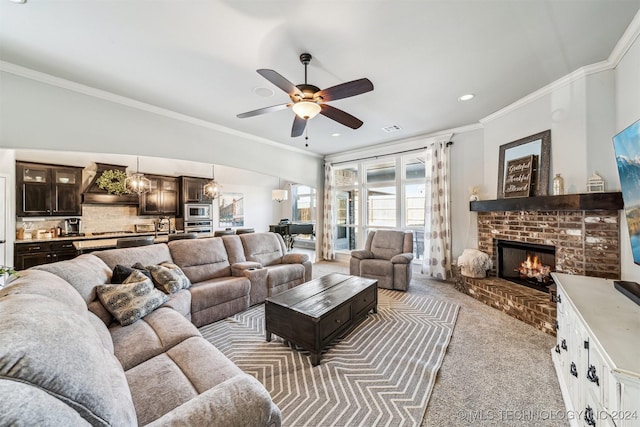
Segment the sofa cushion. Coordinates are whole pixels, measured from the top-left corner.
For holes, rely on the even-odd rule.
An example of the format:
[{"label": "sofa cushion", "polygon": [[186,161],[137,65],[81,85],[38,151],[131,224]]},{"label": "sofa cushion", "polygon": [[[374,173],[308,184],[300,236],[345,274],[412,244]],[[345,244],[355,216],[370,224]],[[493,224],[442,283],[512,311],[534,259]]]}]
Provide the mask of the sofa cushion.
[{"label": "sofa cushion", "polygon": [[109,283],[112,271],[102,260],[92,254],[83,254],[71,260],[64,261],[32,267],[32,269],[48,271],[62,278],[72,285],[80,294],[84,299],[87,304],[96,298],[95,288],[99,285]]},{"label": "sofa cushion", "polygon": [[196,327],[175,310],[165,307],[156,310],[139,321],[129,326],[122,326],[114,323],[109,329],[113,342],[115,354],[125,370],[131,369],[135,366],[160,354],[188,338],[201,335]]},{"label": "sofa cushion", "polygon": [[250,292],[250,282],[248,278],[244,277],[224,277],[196,283],[189,289],[192,294],[192,302],[191,309],[192,313],[206,309],[230,301],[240,298],[248,297]]},{"label": "sofa cushion", "polygon": [[72,407],[41,389],[20,382],[9,380],[0,380],[0,406],[1,422],[3,426],[26,427],[36,426],[43,427],[56,427],[60,426],[71,427],[90,427],[91,425],[76,412]]},{"label": "sofa cushion", "polygon": [[95,330],[86,318],[70,311],[65,304],[40,295],[17,294],[0,297],[0,377],[23,383],[44,391],[66,403],[92,425],[133,425],[135,421],[135,411],[124,373],[117,359],[105,349]]},{"label": "sofa cushion", "polygon": [[101,251],[97,251],[93,253],[107,264],[111,270],[118,264],[125,265],[132,265],[139,262],[143,265],[150,265],[159,264],[166,261],[172,262],[172,259],[167,244],[162,243],[158,244],[127,248],[112,249]]},{"label": "sofa cushion", "polygon": [[228,276],[232,275],[231,270],[231,266],[227,252],[221,237],[213,237],[213,238],[177,240],[170,242],[168,246],[174,263],[179,266],[192,283],[196,283],[211,279]]},{"label": "sofa cushion", "polygon": [[[208,342],[201,337],[193,337],[182,342],[163,353],[125,372],[127,377],[135,405],[139,425],[144,425],[153,421],[170,411],[218,384],[235,376],[244,375],[240,369]],[[203,366],[215,367],[215,369],[203,369]]]},{"label": "sofa cushion", "polygon": [[175,264],[167,262],[164,262],[158,265],[150,265],[145,268],[150,272],[155,286],[167,294],[171,294],[177,292],[182,289],[188,289],[191,285],[191,283],[181,269]]},{"label": "sofa cushion", "polygon": [[151,280],[142,273],[136,270],[125,281],[125,283],[117,285],[101,285],[97,287],[97,291],[99,299],[114,317],[124,326],[131,324],[150,313],[168,300],[167,296],[155,288]]},{"label": "sofa cushion", "polygon": [[380,288],[393,289],[394,277],[394,264],[388,261],[379,259],[365,259],[360,261],[360,276],[378,280],[378,287]]},{"label": "sofa cushion", "polygon": [[264,266],[279,264],[282,262],[282,258],[286,252],[285,246],[281,236],[275,233],[250,233],[237,236],[242,240],[246,260],[257,262]]},{"label": "sofa cushion", "polygon": [[297,281],[296,285],[304,282],[305,274],[305,267],[301,264],[282,264],[265,267],[268,269],[267,283],[269,288],[273,288],[285,284]]},{"label": "sofa cushion", "polygon": [[70,310],[79,315],[83,316],[87,316],[87,305],[81,295],[66,281],[54,274],[44,271],[31,269],[20,272],[20,276],[11,283],[10,286],[0,289],[0,298],[7,295],[18,294],[29,294],[40,295],[62,303]]},{"label": "sofa cushion", "polygon": [[186,289],[183,289],[175,293],[169,295],[169,300],[161,307],[167,307],[171,308],[176,311],[183,316],[188,320],[191,320],[191,308],[192,296],[190,291]]}]

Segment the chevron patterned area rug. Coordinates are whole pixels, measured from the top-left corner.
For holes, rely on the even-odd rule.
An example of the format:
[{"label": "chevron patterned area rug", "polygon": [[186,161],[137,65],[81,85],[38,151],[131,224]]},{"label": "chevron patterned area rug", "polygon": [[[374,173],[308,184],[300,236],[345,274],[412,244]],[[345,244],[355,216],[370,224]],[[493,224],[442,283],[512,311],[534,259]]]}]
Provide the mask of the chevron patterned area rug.
[{"label": "chevron patterned area rug", "polygon": [[282,412],[284,426],[292,427],[305,426],[419,426],[424,416],[425,410],[454,327],[459,307],[453,304],[407,293],[379,289],[378,314],[371,314],[355,328],[337,340],[323,353],[320,365],[315,367],[311,365],[309,353],[291,346],[278,337],[266,343],[264,329],[264,305],[256,306],[240,314],[200,328],[202,334],[246,373],[253,375],[264,385]]}]

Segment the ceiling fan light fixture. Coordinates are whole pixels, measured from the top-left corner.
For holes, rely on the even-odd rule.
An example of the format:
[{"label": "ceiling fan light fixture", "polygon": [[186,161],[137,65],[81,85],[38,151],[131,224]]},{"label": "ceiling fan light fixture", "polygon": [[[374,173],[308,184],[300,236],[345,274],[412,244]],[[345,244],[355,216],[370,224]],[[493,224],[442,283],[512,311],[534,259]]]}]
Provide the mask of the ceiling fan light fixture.
[{"label": "ceiling fan light fixture", "polygon": [[294,104],[292,108],[295,114],[302,118],[307,120],[312,118],[319,114],[321,110],[321,106],[315,102],[309,101],[301,101]]}]

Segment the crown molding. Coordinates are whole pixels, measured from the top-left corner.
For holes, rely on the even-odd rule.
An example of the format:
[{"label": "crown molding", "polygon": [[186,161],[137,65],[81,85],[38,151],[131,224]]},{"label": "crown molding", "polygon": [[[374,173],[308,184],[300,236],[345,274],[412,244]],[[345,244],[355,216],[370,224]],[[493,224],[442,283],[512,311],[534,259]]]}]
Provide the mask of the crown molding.
[{"label": "crown molding", "polygon": [[525,105],[552,93],[556,89],[570,84],[587,76],[605,71],[612,70],[616,67],[633,44],[640,35],[640,11],[638,11],[610,54],[608,59],[603,61],[585,66],[557,80],[542,88],[537,90],[513,103],[479,120],[482,125],[504,116]]},{"label": "crown molding", "polygon": [[8,73],[52,86],[61,88],[85,95],[104,100],[125,106],[205,128],[272,146],[282,149],[317,158],[322,158],[322,155],[303,150],[253,135],[180,113],[129,98],[106,91],[81,84],[11,63],[4,61],[0,61],[0,70]]}]

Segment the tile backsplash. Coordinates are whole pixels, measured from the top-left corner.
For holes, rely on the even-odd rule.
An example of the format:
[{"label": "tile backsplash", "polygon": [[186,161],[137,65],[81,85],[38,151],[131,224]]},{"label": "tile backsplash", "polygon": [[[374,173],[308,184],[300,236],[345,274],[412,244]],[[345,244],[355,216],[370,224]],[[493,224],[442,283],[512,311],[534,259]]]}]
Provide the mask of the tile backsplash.
[{"label": "tile backsplash", "polygon": [[[152,225],[158,218],[149,216],[137,216],[137,206],[98,205],[82,205],[82,232],[87,233],[117,231],[135,231],[135,224],[147,224]],[[18,228],[22,227],[33,230],[54,228],[58,226],[64,227],[64,218],[37,220],[31,221],[20,218],[17,223]],[[172,217],[171,222],[172,229],[175,229],[175,222]]]}]

